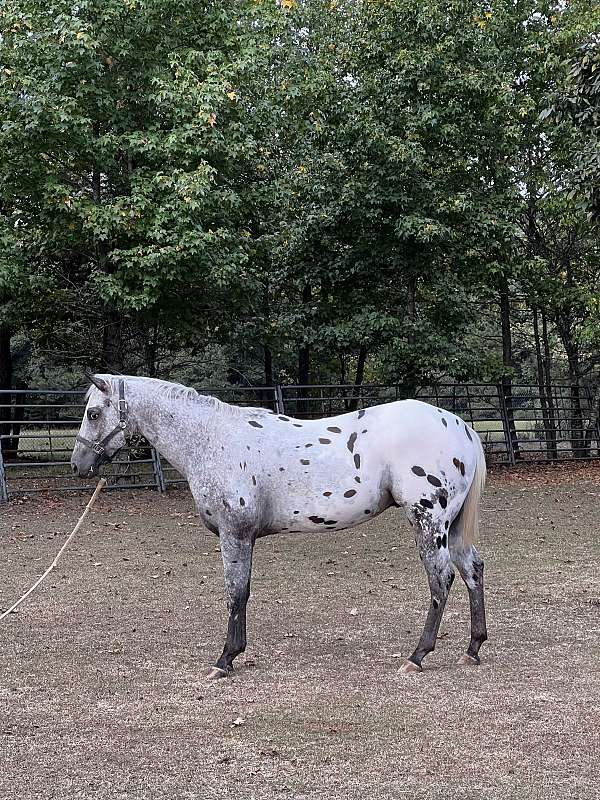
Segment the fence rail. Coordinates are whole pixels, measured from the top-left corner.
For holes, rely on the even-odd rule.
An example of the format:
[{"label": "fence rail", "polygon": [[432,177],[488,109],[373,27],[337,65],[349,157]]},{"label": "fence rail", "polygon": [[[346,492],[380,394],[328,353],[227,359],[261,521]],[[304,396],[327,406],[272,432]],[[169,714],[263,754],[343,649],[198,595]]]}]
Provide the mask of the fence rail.
[{"label": "fence rail", "polygon": [[[449,384],[417,388],[413,396],[459,415],[478,431],[489,463],[512,464],[522,461],[547,461],[600,458],[600,394],[588,388],[560,385],[550,387],[492,384]],[[69,460],[84,409],[84,391],[40,390],[1,390],[0,395],[0,503],[5,502],[10,495],[51,489],[65,491],[87,488],[84,482],[73,482]],[[378,404],[406,398],[406,391],[399,386],[369,384],[360,386],[333,385],[205,388],[198,390],[237,405],[267,407],[277,412],[299,417],[319,417],[335,415]],[[186,480],[152,448],[143,443],[135,448],[122,451],[118,459],[108,468],[109,488],[120,489],[150,487],[162,492],[172,485],[184,484]]]}]

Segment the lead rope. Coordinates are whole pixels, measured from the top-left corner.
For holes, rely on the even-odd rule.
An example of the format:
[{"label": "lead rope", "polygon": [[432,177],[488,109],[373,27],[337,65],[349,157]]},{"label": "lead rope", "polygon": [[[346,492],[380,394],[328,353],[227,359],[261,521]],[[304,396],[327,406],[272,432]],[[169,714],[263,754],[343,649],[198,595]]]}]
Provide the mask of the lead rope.
[{"label": "lead rope", "polygon": [[41,583],[54,568],[57,564],[61,555],[81,526],[91,508],[94,504],[99,494],[107,482],[105,478],[101,478],[96,487],[92,496],[71,533],[60,549],[52,563],[39,579],[32,585],[28,591],[24,594],[8,609],[0,615],[0,620],[2,620],[16,609]]}]

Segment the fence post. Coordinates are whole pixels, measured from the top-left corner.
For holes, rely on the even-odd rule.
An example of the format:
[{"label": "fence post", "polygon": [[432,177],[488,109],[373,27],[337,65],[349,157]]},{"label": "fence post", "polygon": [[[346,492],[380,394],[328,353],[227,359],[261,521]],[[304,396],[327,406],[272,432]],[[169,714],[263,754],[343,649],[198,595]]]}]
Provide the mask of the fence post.
[{"label": "fence post", "polygon": [[151,455],[152,459],[154,476],[159,493],[164,494],[166,490],[164,475],[162,468],[162,464],[160,459],[160,455],[156,449],[152,446],[151,451]]},{"label": "fence post", "polygon": [[497,384],[497,388],[499,401],[499,408],[502,422],[508,459],[511,465],[515,465],[515,456],[506,402],[506,399],[504,393],[504,388],[502,384]]},{"label": "fence post", "polygon": [[282,391],[281,384],[276,384],[274,388],[275,394],[275,402],[276,410],[278,414],[285,414],[285,409]]},{"label": "fence post", "polygon": [[2,441],[0,438],[0,504],[8,502],[8,489],[7,485],[1,446]]}]

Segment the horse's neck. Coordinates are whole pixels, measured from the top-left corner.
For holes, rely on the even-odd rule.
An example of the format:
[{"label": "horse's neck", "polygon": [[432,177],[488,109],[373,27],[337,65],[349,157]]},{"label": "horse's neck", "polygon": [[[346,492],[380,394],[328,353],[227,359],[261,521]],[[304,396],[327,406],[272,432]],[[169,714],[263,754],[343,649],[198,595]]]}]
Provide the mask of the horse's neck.
[{"label": "horse's neck", "polygon": [[194,448],[190,448],[190,439],[200,442],[205,439],[207,430],[210,425],[210,418],[214,412],[211,408],[198,404],[183,401],[179,402],[157,395],[141,395],[135,398],[134,405],[135,424],[139,432],[173,466],[184,475],[188,474],[191,458],[194,454]]}]

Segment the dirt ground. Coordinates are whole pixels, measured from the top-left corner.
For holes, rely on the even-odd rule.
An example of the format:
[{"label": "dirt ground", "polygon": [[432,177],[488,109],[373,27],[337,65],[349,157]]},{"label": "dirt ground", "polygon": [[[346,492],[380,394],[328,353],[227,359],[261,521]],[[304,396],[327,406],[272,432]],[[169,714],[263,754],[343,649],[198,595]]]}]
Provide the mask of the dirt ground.
[{"label": "dirt ground", "polygon": [[[600,467],[540,471],[496,472],[490,476],[483,504],[480,550],[485,558],[490,642],[484,646],[480,668],[455,666],[468,641],[468,607],[464,585],[456,580],[435,652],[428,657],[422,675],[403,675],[397,669],[420,635],[427,604],[425,581],[408,526],[397,510],[355,529],[330,535],[272,537],[257,544],[249,618],[249,647],[233,678],[206,685],[202,675],[220,651],[226,622],[217,539],[199,526],[188,492],[174,491],[163,498],[151,492],[104,494],[53,574],[35,596],[0,624],[0,798],[35,798],[144,798],[178,800],[306,798],[398,799],[403,798],[598,798],[600,775]],[[48,566],[83,509],[84,495],[16,499],[0,510],[0,608],[7,608]]]}]

